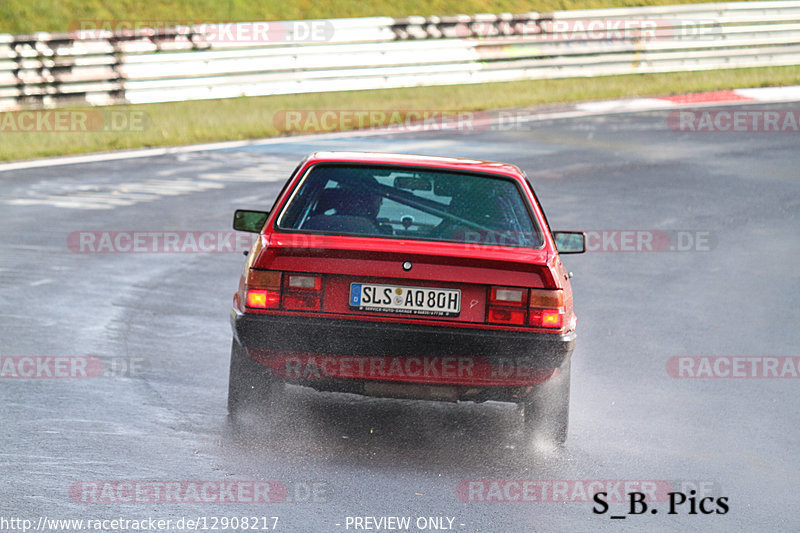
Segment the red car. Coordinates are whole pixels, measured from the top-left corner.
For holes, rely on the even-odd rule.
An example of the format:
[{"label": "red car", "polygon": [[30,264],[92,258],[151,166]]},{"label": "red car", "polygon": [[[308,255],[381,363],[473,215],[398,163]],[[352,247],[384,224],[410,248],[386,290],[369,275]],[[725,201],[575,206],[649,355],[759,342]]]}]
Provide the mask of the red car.
[{"label": "red car", "polygon": [[285,383],[372,396],[479,402],[489,400],[513,402],[524,405],[524,424],[528,437],[564,443],[567,434],[571,356],[574,348],[576,319],[568,274],[558,254],[584,252],[585,235],[581,232],[552,232],[525,174],[514,165],[466,159],[385,153],[317,152],[303,160],[289,179],[269,212],[236,210],[233,228],[260,234],[248,256],[233,303],[231,319],[233,330],[228,407],[233,418],[249,407],[268,413]]}]

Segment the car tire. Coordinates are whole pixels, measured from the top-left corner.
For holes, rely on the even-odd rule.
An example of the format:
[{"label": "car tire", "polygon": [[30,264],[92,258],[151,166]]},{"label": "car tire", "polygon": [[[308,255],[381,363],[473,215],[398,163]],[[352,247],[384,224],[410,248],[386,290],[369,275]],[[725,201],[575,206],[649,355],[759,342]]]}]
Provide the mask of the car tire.
[{"label": "car tire", "polygon": [[277,381],[266,368],[250,358],[240,344],[235,339],[232,343],[230,364],[228,398],[228,411],[231,418],[235,419],[245,411],[252,412],[265,417],[274,409],[284,385]]},{"label": "car tire", "polygon": [[523,438],[525,442],[534,445],[547,444],[564,445],[567,436],[569,416],[570,376],[571,359],[568,359],[559,369],[558,374],[535,387],[524,399],[522,403],[523,411]]}]

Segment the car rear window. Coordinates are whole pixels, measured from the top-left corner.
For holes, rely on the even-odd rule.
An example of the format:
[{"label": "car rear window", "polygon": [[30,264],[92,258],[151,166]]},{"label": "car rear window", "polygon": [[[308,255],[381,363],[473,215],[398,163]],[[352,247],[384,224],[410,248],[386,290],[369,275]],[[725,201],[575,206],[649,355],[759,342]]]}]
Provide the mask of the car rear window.
[{"label": "car rear window", "polygon": [[541,247],[541,233],[532,216],[527,203],[515,180],[478,174],[433,171],[424,169],[353,165],[334,165],[320,164],[310,168],[301,180],[278,218],[278,229],[318,233],[355,235],[520,247]]}]

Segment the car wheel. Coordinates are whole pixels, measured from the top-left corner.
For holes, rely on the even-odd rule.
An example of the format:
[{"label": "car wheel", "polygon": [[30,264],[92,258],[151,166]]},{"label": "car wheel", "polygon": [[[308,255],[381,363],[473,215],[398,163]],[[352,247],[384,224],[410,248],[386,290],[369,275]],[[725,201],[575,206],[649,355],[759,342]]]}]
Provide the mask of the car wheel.
[{"label": "car wheel", "polygon": [[522,402],[523,409],[524,431],[523,436],[526,442],[535,445],[547,443],[561,445],[566,441],[567,435],[569,415],[570,373],[571,360],[567,360],[560,368],[558,374],[541,384],[534,387]]},{"label": "car wheel", "polygon": [[264,367],[250,358],[240,344],[235,339],[232,343],[229,378],[228,401],[228,411],[230,415],[234,419],[245,411],[249,411],[262,416],[268,415],[277,402],[279,395],[282,390],[282,383],[276,381]]}]

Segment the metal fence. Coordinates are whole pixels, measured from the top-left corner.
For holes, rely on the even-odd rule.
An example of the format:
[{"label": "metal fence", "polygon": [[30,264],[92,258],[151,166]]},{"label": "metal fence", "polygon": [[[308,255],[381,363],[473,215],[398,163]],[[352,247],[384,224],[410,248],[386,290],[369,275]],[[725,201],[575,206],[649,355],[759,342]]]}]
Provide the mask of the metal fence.
[{"label": "metal fence", "polygon": [[68,34],[0,35],[0,111],[37,107],[160,102],[265,95],[493,82],[519,80],[772,66],[800,65],[800,1],[785,1],[719,3],[537,13],[394,19],[389,17],[253,23],[209,24],[148,28],[121,28],[119,23],[76,22],[78,27]]}]

